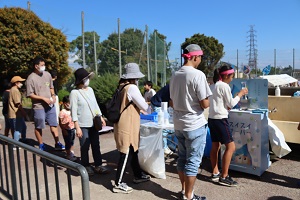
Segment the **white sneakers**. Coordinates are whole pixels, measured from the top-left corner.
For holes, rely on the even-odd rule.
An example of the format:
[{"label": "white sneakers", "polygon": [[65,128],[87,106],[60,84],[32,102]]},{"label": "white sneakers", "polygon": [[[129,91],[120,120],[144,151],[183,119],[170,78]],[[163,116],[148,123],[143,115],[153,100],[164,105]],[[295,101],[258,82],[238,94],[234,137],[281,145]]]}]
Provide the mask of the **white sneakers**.
[{"label": "white sneakers", "polygon": [[173,153],[172,149],[171,151],[168,147],[166,148],[164,148],[164,154],[167,155],[172,155]]},{"label": "white sneakers", "polygon": [[123,193],[127,194],[132,192],[133,190],[133,188],[129,187],[127,184],[122,182],[123,183],[118,184],[120,185],[115,185],[113,189],[113,192],[116,193]]}]

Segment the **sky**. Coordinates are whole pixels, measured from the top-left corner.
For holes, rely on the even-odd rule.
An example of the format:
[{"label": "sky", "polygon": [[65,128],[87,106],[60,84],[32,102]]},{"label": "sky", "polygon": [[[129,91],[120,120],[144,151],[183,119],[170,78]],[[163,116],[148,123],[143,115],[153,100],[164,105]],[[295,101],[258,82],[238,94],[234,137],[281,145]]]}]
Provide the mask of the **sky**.
[{"label": "sky", "polygon": [[[253,26],[255,36],[255,43],[258,55],[258,68],[262,68],[270,64],[272,66],[286,67],[290,65],[296,69],[300,69],[300,0],[253,0],[249,1],[237,0],[204,0],[200,1],[158,0],[151,0],[147,1],[139,0],[130,0],[126,1],[122,0],[107,1],[93,0],[30,0],[30,9],[44,21],[48,22],[54,27],[63,31],[69,42],[81,35],[82,29],[81,13],[84,12],[84,31],[96,31],[100,37],[100,41],[105,40],[108,35],[118,30],[118,25],[117,20],[120,19],[120,28],[122,32],[127,28],[137,28],[144,31],[147,24],[150,32],[156,29],[160,33],[167,37],[166,42],[172,42],[172,47],[169,55],[170,61],[180,57],[180,44],[195,34],[199,33],[209,37],[213,37],[223,44],[225,55],[221,60],[235,64],[244,65],[248,64],[250,26]],[[0,7],[20,7],[26,9],[28,0],[0,0]]]}]

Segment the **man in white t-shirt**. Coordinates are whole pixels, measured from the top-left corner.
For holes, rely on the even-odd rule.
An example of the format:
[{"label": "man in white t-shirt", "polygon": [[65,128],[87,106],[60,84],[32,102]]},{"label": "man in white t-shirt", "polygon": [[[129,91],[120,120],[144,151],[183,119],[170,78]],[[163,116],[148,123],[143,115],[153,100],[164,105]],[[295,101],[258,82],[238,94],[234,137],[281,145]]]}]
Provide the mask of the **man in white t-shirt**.
[{"label": "man in white t-shirt", "polygon": [[156,94],[155,90],[152,88],[153,84],[151,81],[146,81],[144,84],[145,93],[144,96],[145,101],[149,104],[150,104],[150,101],[152,97]]},{"label": "man in white t-shirt", "polygon": [[170,83],[170,96],[173,102],[173,106],[174,110],[173,115],[175,134],[178,140],[178,153],[177,168],[182,187],[182,199],[206,199],[205,197],[201,197],[194,194],[194,185],[203,154],[206,142],[207,129],[206,126],[207,122],[203,113],[204,109],[209,107],[209,102],[208,97],[212,95],[211,91],[207,82],[205,74],[201,71],[197,69],[201,61],[201,56],[204,54],[199,45],[195,44],[189,44],[184,50],[182,56],[184,59],[184,64],[172,77]]}]

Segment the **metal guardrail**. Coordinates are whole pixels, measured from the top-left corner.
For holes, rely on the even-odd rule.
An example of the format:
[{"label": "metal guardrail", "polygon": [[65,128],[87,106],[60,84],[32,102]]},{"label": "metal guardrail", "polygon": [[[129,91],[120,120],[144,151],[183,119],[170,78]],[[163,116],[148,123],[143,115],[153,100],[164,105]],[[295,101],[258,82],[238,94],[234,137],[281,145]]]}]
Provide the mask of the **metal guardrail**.
[{"label": "metal guardrail", "polygon": [[[56,192],[56,199],[61,199],[61,190],[66,190],[66,187],[60,187],[59,183],[59,167],[66,167],[66,174],[68,189],[68,193],[66,196],[71,200],[73,199],[71,174],[72,170],[78,173],[81,178],[82,199],[86,200],[90,200],[89,177],[85,168],[79,164],[41,150],[26,144],[14,140],[1,134],[0,135],[0,140],[2,144],[2,148],[0,148],[0,192],[2,193],[10,199],[38,199],[50,199],[49,184],[52,188],[55,184]],[[54,183],[49,180],[47,170],[51,167],[53,167],[54,175]],[[33,169],[34,176],[31,176],[30,171],[31,166]],[[24,151],[24,157],[20,157],[20,151]],[[32,164],[28,155],[32,154]],[[37,162],[37,157],[40,157],[40,162],[42,163]],[[52,196],[54,190],[50,187]],[[41,163],[42,169],[37,168]],[[43,181],[44,186],[38,182]],[[45,194],[45,197],[41,197],[41,194]],[[39,170],[44,173],[40,175]],[[80,197],[75,196],[75,200]],[[27,180],[23,182],[23,178]],[[34,183],[34,187],[30,186]],[[32,197],[35,193],[36,197]],[[15,145],[16,150],[13,149]],[[27,197],[25,194],[27,190]],[[64,200],[67,197],[63,197]]]}]

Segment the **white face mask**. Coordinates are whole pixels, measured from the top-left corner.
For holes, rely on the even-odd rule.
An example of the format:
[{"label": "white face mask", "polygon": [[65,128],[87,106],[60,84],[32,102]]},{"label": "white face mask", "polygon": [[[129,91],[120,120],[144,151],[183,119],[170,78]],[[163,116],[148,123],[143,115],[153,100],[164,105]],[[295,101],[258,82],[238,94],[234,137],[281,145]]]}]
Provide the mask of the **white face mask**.
[{"label": "white face mask", "polygon": [[39,69],[40,74],[41,73],[45,71],[45,66],[40,66]]},{"label": "white face mask", "polygon": [[87,79],[83,80],[83,83],[85,87],[89,86],[89,83],[90,81],[88,77]]},{"label": "white face mask", "polygon": [[20,82],[17,86],[19,87],[17,88],[20,88],[24,85],[21,83]]}]

